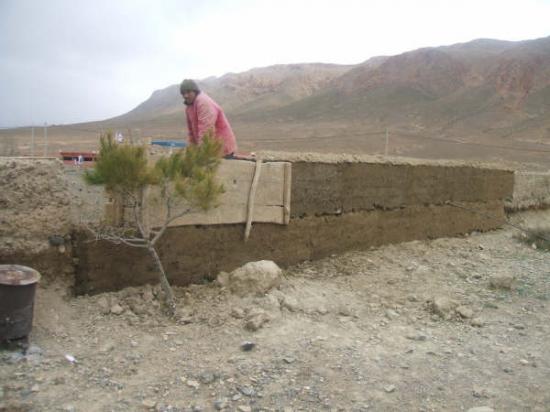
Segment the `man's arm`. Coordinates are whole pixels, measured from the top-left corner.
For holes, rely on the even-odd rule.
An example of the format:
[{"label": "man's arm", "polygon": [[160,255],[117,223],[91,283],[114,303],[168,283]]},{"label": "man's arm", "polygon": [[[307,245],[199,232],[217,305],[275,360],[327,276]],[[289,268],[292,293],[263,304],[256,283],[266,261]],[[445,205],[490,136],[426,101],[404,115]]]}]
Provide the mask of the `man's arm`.
[{"label": "man's arm", "polygon": [[193,142],[193,136],[192,123],[191,123],[189,110],[186,110],[186,118],[187,122],[188,132],[187,140],[188,144],[192,144]]},{"label": "man's arm", "polygon": [[214,106],[207,101],[201,100],[197,102],[197,111],[198,121],[197,134],[198,134],[196,143],[200,144],[205,133],[210,129],[214,129],[217,115],[216,111]]}]

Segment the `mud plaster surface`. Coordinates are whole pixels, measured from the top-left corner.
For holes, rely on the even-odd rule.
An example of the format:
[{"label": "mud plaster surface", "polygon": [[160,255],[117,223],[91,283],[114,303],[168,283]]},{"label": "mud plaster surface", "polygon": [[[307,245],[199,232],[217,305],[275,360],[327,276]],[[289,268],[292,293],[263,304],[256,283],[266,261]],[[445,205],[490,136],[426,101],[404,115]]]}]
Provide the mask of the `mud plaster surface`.
[{"label": "mud plaster surface", "polygon": [[[456,235],[476,230],[481,231],[492,229],[501,225],[505,218],[501,201],[467,204],[481,214],[450,206],[417,206],[387,211],[378,210],[345,214],[338,216],[308,217],[301,219],[292,219],[288,226],[261,224],[254,225],[248,243],[242,241],[244,225],[199,226],[171,228],[160,242],[160,253],[171,282],[177,285],[196,283],[213,278],[222,270],[229,271],[249,261],[269,259],[284,267],[303,261],[317,259],[349,250],[359,250],[383,244]],[[115,290],[125,286],[156,282],[156,276],[151,258],[138,249],[114,245],[104,242],[78,242],[77,254],[79,262],[76,273],[77,293],[93,293],[106,290]],[[494,217],[490,220],[485,215]]]}]

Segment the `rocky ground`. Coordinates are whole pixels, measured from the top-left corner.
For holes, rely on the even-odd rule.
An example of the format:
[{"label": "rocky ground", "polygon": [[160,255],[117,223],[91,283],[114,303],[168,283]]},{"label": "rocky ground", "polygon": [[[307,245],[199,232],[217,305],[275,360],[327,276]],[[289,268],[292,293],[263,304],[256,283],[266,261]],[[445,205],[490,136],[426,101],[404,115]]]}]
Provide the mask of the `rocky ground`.
[{"label": "rocky ground", "polygon": [[[516,229],[508,229],[458,238],[411,242],[333,257],[292,267],[284,272],[280,286],[261,296],[242,296],[217,283],[175,289],[181,307],[175,321],[162,316],[157,287],[130,288],[116,293],[77,297],[71,295],[69,281],[45,279],[38,288],[33,331],[29,349],[0,351],[0,411],[257,411],[319,411],[461,411],[550,411],[550,254],[519,241]],[[536,226],[550,222],[550,211],[515,215],[516,224]]]}]

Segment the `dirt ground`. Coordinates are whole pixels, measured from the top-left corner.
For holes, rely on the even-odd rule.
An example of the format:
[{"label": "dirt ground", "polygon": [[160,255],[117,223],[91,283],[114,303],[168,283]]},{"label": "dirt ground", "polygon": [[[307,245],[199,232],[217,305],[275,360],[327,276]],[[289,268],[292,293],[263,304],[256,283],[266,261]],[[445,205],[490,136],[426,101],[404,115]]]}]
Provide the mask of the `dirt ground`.
[{"label": "dirt ground", "polygon": [[[506,228],[488,233],[392,245],[364,252],[352,252],[286,269],[281,287],[263,296],[239,298],[215,283],[175,289],[181,307],[177,320],[170,320],[160,313],[157,287],[131,288],[115,293],[73,298],[68,280],[43,279],[37,292],[34,327],[28,351],[0,351],[0,411],[207,411],[216,410],[239,411],[457,411],[484,406],[499,411],[550,411],[550,254],[517,241],[518,230]],[[550,210],[514,215],[514,221],[525,226],[550,225]],[[247,319],[260,313],[269,321],[256,331],[246,330]],[[241,349],[247,340],[255,345],[249,352]],[[516,278],[509,290],[508,277]]]}]

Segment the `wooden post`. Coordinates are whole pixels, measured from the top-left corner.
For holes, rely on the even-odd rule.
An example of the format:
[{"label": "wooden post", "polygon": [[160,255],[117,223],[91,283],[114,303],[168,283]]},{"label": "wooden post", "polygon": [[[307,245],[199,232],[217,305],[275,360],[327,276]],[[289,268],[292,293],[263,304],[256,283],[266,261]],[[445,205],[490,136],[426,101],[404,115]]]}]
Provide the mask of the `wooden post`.
[{"label": "wooden post", "polygon": [[386,158],[388,155],[389,137],[388,129],[386,126],[385,133],[385,153],[384,151]]},{"label": "wooden post", "polygon": [[290,221],[290,212],[291,190],[292,174],[291,163],[284,163],[284,176],[283,199],[283,221],[285,225],[288,225]]},{"label": "wooden post", "polygon": [[259,158],[256,160],[256,164],[253,178],[248,198],[247,211],[247,218],[244,237],[245,243],[248,239],[250,234],[253,217],[255,198],[256,191],[261,171],[262,161],[263,159]]}]

